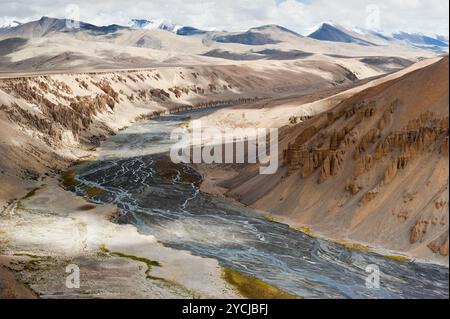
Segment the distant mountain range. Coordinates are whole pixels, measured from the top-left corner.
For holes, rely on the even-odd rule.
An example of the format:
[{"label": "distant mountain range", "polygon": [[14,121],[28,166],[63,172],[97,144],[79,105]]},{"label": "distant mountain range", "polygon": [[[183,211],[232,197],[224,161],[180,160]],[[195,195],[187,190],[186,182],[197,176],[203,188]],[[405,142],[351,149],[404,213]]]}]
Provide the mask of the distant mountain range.
[{"label": "distant mountain range", "polygon": [[403,32],[401,32],[393,34],[393,38],[398,40],[410,42],[410,43],[421,46],[440,47],[448,47],[448,39],[447,42],[442,41],[443,37],[435,37],[435,38],[421,34],[411,34]]},{"label": "distant mountain range", "polygon": [[410,45],[424,49],[427,49],[435,51],[442,51],[448,48],[448,38],[446,42],[444,36],[436,36],[434,37],[423,35],[424,34],[400,32],[389,35],[374,31],[361,29],[355,30],[350,30],[338,25],[327,23],[323,23],[314,31],[308,37],[324,41],[352,43],[372,46],[381,45],[387,42],[403,41]]},{"label": "distant mountain range", "polygon": [[[259,45],[276,44],[294,38],[303,38],[305,37],[293,31],[278,25],[268,25],[252,28],[243,32],[211,31],[202,30],[191,26],[182,26],[162,19],[158,20],[134,19],[126,26],[114,24],[105,26],[98,26],[83,22],[75,22],[70,20],[43,17],[39,20],[26,23],[16,22],[0,28],[0,36],[33,37],[40,37],[57,32],[77,32],[84,31],[91,35],[104,35],[128,29],[155,29],[164,30],[182,36],[203,36],[205,41],[213,41],[221,43],[235,43],[247,45]],[[375,46],[386,45],[390,43],[398,43],[436,52],[448,52],[448,37],[438,35],[434,36],[412,33],[400,32],[392,34],[385,34],[369,30],[359,29],[351,30],[339,25],[331,23],[323,23],[306,37],[314,40],[356,44],[366,46]]]},{"label": "distant mountain range", "polygon": [[3,29],[15,27],[21,25],[22,23],[18,21],[13,21],[0,25],[0,29],[4,28]]},{"label": "distant mountain range", "polygon": [[71,32],[86,31],[91,34],[96,35],[101,35],[116,32],[122,29],[126,29],[127,27],[114,24],[106,26],[98,26],[83,22],[64,19],[59,19],[47,17],[43,17],[39,20],[30,22],[9,27],[0,28],[0,36],[10,35],[28,37],[42,37],[52,33],[61,32]]},{"label": "distant mountain range", "polygon": [[129,22],[129,27],[139,29],[159,29],[168,31],[176,33],[178,29],[182,27],[182,26],[175,24],[165,20],[156,20],[136,19],[132,19],[130,23]]},{"label": "distant mountain range", "polygon": [[336,25],[327,23],[323,23],[313,32],[309,36],[309,37],[317,40],[337,42],[352,43],[363,45],[376,45],[375,43],[362,39],[359,35],[344,28]]}]

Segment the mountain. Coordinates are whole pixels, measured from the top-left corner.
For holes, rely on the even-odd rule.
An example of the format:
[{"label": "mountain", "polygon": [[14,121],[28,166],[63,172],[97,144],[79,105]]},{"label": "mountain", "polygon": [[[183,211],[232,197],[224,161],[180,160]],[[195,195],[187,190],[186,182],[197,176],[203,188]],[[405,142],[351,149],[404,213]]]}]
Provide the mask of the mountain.
[{"label": "mountain", "polygon": [[436,39],[441,41],[447,44],[449,44],[449,37],[447,36],[440,35],[436,35],[435,37]]},{"label": "mountain", "polygon": [[208,33],[208,38],[213,41],[223,43],[235,43],[249,45],[258,45],[275,44],[286,41],[293,38],[303,38],[300,34],[283,27],[276,25],[266,25],[258,27],[252,28],[244,32],[212,32]]},{"label": "mountain", "polygon": [[[224,180],[214,181],[227,189],[227,194],[247,205],[270,213],[272,219],[290,224],[324,236],[354,242],[365,243],[395,251],[407,252],[416,257],[448,263],[449,247],[448,183],[449,73],[449,57],[423,61],[405,69],[346,92],[308,104],[301,113],[289,105],[277,105],[278,110],[264,112],[258,120],[261,126],[270,124],[272,119],[287,113],[292,125],[283,132],[279,141],[279,155],[283,163],[274,175],[260,175],[258,165],[235,167],[233,174],[222,174]],[[237,119],[244,111],[247,116],[250,111],[248,107],[215,114],[212,123],[228,120],[233,114]]]},{"label": "mountain", "polygon": [[317,30],[308,35],[308,37],[318,40],[336,42],[351,43],[369,46],[377,45],[375,43],[362,39],[362,35],[352,31],[348,30],[343,27],[336,25],[328,23],[322,23]]},{"label": "mountain", "polygon": [[129,27],[137,29],[159,29],[168,31],[176,33],[178,29],[182,27],[182,26],[175,24],[174,24],[169,21],[161,19],[156,20],[136,19],[131,19],[133,20],[129,23]]},{"label": "mountain", "polygon": [[208,31],[203,30],[188,26],[184,26],[177,29],[176,32],[177,35],[189,36],[196,35],[202,35],[208,33]]},{"label": "mountain", "polygon": [[385,62],[401,57],[413,62],[420,58],[434,56],[437,51],[415,47],[398,40],[386,41],[368,33],[359,33],[347,30],[347,34],[357,43],[343,43],[322,41],[304,36],[279,25],[266,25],[255,27],[243,32],[207,31],[190,26],[179,26],[163,20],[134,19],[128,26],[115,25],[97,26],[89,23],[46,17],[40,19],[12,27],[0,29],[0,72],[25,70],[78,69],[96,68],[96,69],[149,67],[155,64],[166,63],[180,63],[201,64],[227,60],[297,60],[318,54],[339,58],[347,57],[372,58],[362,62],[362,70],[371,69],[370,74],[374,76],[397,68],[403,64]]},{"label": "mountain", "polygon": [[191,26],[184,26],[176,24],[166,20],[161,19],[157,20],[137,19],[132,19],[128,26],[134,29],[158,29],[168,31],[174,33],[178,35],[186,36],[199,35],[205,34],[208,32]]},{"label": "mountain", "polygon": [[358,28],[350,30],[338,25],[327,23],[323,23],[313,32],[308,36],[316,40],[327,41],[349,43],[372,46],[377,45],[383,45],[383,46],[391,44],[401,45],[405,45],[412,47],[431,51],[439,53],[445,52],[448,48],[448,38],[441,36],[429,36],[418,33],[412,33],[400,32],[389,34],[377,31]]},{"label": "mountain", "polygon": [[437,37],[435,38],[418,33],[413,33],[399,32],[392,35],[393,38],[401,41],[405,41],[410,43],[416,46],[427,47],[448,48],[448,42],[445,42]]},{"label": "mountain", "polygon": [[2,29],[6,29],[15,27],[21,25],[22,23],[18,21],[14,21],[10,22],[0,25],[0,30]]},{"label": "mountain", "polygon": [[88,23],[66,19],[61,19],[46,17],[44,16],[39,20],[26,23],[15,26],[15,27],[0,29],[0,36],[33,37],[43,37],[56,32],[64,32],[68,33],[73,32],[86,31],[90,34],[95,35],[102,35],[116,32],[119,30],[127,28],[116,24],[105,26],[97,26]]}]

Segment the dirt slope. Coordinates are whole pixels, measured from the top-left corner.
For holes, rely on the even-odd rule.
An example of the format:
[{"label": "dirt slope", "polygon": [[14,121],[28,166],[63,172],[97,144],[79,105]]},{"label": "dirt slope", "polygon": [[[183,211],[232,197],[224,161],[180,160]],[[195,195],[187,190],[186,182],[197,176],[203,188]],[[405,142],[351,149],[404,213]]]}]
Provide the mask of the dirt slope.
[{"label": "dirt slope", "polygon": [[221,184],[229,189],[230,195],[249,205],[271,213],[289,224],[310,226],[316,232],[328,237],[366,243],[370,245],[406,253],[425,260],[432,260],[448,264],[448,221],[449,217],[448,190],[448,111],[449,102],[448,87],[448,56],[433,64],[384,81],[380,80],[378,84],[352,94],[336,105],[327,107],[309,117],[298,119],[299,122],[283,132],[281,140],[283,164],[276,175],[258,175],[255,167],[245,167],[236,178]]},{"label": "dirt slope", "polygon": [[279,94],[280,88],[285,95],[295,94],[299,90],[318,90],[352,84],[359,79],[348,69],[327,61],[318,61],[323,71],[319,73],[314,71],[316,64],[301,62],[274,62],[268,65],[254,64],[247,66],[217,66],[173,67],[136,71],[72,74],[64,74],[0,79],[0,180],[2,184],[0,191],[0,207],[10,200],[16,198],[44,174],[56,172],[70,161],[88,155],[87,151],[98,145],[106,136],[140,118],[192,107],[223,106],[245,101],[251,101]]}]

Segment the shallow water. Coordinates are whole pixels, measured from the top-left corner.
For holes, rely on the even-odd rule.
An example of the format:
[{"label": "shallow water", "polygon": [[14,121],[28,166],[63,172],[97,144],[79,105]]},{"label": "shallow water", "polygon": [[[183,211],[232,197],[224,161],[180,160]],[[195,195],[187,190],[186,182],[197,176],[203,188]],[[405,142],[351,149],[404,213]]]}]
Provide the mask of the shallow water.
[{"label": "shallow water", "polygon": [[[93,199],[100,203],[115,203],[120,209],[119,223],[130,223],[136,225],[140,232],[154,235],[161,243],[174,248],[188,250],[196,255],[214,258],[223,266],[232,268],[259,278],[287,292],[309,298],[448,298],[449,269],[438,265],[398,262],[375,254],[350,250],[336,243],[310,237],[285,225],[266,221],[252,211],[224,198],[220,198],[200,192],[196,184],[202,179],[196,172],[187,166],[172,164],[166,154],[171,144],[170,132],[190,118],[201,116],[205,111],[197,111],[167,116],[131,127],[108,139],[100,148],[98,160],[82,168],[76,178],[84,184],[105,190]],[[366,287],[367,265],[376,265],[380,271],[380,287],[376,289]]]}]

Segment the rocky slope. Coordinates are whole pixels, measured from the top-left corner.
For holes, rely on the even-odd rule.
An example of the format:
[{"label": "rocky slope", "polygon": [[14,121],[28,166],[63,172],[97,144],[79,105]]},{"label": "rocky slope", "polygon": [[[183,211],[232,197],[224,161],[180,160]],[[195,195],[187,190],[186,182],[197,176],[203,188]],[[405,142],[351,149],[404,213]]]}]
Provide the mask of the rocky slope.
[{"label": "rocky slope", "polygon": [[313,231],[332,238],[363,243],[405,253],[418,258],[448,264],[449,212],[448,195],[449,100],[448,91],[448,56],[435,63],[382,81],[357,92],[348,95],[337,104],[331,100],[306,116],[292,117],[290,126],[282,130],[281,148],[283,164],[275,175],[258,175],[255,167],[235,168],[240,174],[220,185],[228,188],[228,194],[249,205],[271,213],[278,219],[293,225],[311,227]]},{"label": "rocky slope", "polygon": [[[73,162],[91,155],[94,148],[109,135],[137,120],[190,108],[217,107],[259,100],[275,95],[296,95],[298,90],[317,91],[354,85],[359,80],[352,71],[338,64],[319,60],[321,72],[315,72],[316,65],[301,62],[273,63],[269,65],[172,67],[135,71],[42,75],[0,79],[0,296],[7,298],[20,297],[41,297],[52,298],[56,292],[62,297],[148,297],[240,297],[221,279],[221,269],[215,261],[191,256],[185,252],[180,252],[163,247],[151,236],[140,236],[134,227],[120,226],[109,222],[116,212],[116,207],[103,207],[90,204],[61,188],[55,176]],[[83,266],[85,278],[97,277],[100,268],[105,276],[104,280],[94,281],[75,294],[64,286],[65,264],[75,261]],[[155,280],[149,280],[144,263],[158,259],[164,267],[153,267],[155,272],[162,271]],[[34,290],[15,282],[16,276]],[[117,286],[116,277],[126,278]]]},{"label": "rocky slope", "polygon": [[284,88],[282,94],[296,94],[297,90],[318,90],[352,84],[358,80],[352,71],[340,65],[327,62],[320,62],[322,70],[320,74],[314,71],[315,64],[298,62],[274,63],[264,67],[258,64],[246,66],[205,66],[178,68],[162,68],[143,71],[136,71],[53,75],[0,79],[0,178],[2,185],[0,192],[0,207],[6,205],[7,201],[17,197],[43,175],[56,172],[70,161],[88,155],[87,151],[97,146],[106,136],[138,119],[186,109],[210,106],[223,106],[267,97],[279,93],[280,88]]}]

